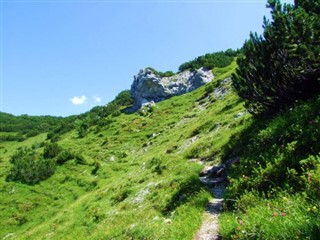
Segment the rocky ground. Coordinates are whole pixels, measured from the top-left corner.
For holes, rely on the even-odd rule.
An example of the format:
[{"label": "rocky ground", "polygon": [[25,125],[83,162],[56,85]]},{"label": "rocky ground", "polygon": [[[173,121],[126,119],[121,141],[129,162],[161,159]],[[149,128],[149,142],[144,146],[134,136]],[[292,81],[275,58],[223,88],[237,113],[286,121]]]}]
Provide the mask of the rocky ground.
[{"label": "rocky ground", "polygon": [[200,181],[207,186],[211,193],[213,197],[209,202],[207,208],[206,212],[204,213],[204,217],[203,223],[200,229],[196,235],[194,240],[216,240],[221,239],[218,231],[219,229],[219,223],[218,219],[220,214],[223,209],[223,200],[224,192],[228,182],[227,177],[227,173],[226,168],[230,165],[238,162],[241,160],[238,158],[228,160],[225,165],[224,164],[207,168],[204,169],[200,177]]}]

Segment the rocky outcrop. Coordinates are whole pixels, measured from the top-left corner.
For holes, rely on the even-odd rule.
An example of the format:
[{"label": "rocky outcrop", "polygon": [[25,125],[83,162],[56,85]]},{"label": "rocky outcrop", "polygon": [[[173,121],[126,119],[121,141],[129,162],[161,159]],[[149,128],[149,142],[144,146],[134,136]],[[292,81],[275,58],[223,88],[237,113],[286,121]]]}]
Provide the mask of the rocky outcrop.
[{"label": "rocky outcrop", "polygon": [[191,91],[203,85],[212,81],[214,77],[212,71],[201,68],[197,70],[193,71],[185,71],[177,74],[170,77],[162,77],[158,75],[151,69],[145,68],[140,71],[134,78],[131,88],[131,95],[134,100],[132,111],[135,111],[139,109],[144,105],[150,102],[157,102],[162,101],[171,97],[183,94]]}]

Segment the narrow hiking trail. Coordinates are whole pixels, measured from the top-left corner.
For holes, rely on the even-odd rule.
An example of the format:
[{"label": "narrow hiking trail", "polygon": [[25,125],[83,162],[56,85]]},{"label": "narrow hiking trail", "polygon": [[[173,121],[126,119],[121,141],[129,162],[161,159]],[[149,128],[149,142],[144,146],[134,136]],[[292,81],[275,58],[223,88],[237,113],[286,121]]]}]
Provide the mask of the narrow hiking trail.
[{"label": "narrow hiking trail", "polygon": [[215,196],[209,202],[205,213],[204,214],[204,220],[200,229],[196,235],[194,240],[216,240],[221,239],[221,238],[218,231],[219,227],[219,224],[218,219],[223,206],[223,201],[224,187],[218,188],[219,187],[215,188],[212,188],[212,189],[211,193]]},{"label": "narrow hiking trail", "polygon": [[207,186],[209,190],[213,197],[209,202],[206,210],[204,214],[204,219],[202,224],[194,239],[195,240],[218,240],[222,238],[219,234],[219,216],[223,209],[224,194],[228,181],[226,168],[231,165],[240,161],[239,157],[229,160],[224,164],[208,168],[203,171],[200,178],[200,181]]}]

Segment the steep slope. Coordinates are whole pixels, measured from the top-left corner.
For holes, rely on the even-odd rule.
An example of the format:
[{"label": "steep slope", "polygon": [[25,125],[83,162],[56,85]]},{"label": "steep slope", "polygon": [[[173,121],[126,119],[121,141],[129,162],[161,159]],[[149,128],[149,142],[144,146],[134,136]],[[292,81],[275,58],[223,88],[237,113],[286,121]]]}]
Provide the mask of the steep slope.
[{"label": "steep slope", "polygon": [[219,163],[224,153],[219,150],[228,142],[230,137],[244,128],[249,115],[244,113],[241,101],[230,88],[230,80],[222,81],[230,76],[235,67],[234,63],[228,67],[214,70],[216,78],[211,84],[200,88],[190,93],[157,103],[154,107],[131,114],[111,115],[101,120],[98,125],[90,127],[85,137],[80,138],[76,130],[64,134],[57,143],[65,150],[73,154],[73,159],[64,162],[57,166],[54,175],[34,186],[5,180],[11,168],[9,160],[14,150],[22,146],[32,146],[39,154],[44,151],[42,142],[46,141],[43,135],[28,139],[28,143],[22,142],[6,142],[1,145],[1,174],[0,178],[1,200],[1,238],[34,239],[75,239],[192,239],[202,220],[202,215],[210,195],[201,185],[198,176],[203,167],[199,162],[211,163]]},{"label": "steep slope", "polygon": [[240,164],[236,167],[230,169],[229,176],[230,183],[226,193],[226,210],[220,220],[220,230],[224,239],[319,239],[320,233],[320,147],[319,143],[320,135],[320,96],[316,96],[308,101],[299,103],[294,107],[270,119],[250,119],[245,130],[233,136],[225,151],[229,155],[235,155],[241,158]]}]

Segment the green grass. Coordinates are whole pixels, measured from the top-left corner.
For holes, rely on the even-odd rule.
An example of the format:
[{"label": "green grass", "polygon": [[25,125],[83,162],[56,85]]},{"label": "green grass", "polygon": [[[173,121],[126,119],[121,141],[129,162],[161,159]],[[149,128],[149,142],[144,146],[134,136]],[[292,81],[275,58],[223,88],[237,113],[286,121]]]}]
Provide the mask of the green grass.
[{"label": "green grass", "polygon": [[224,239],[314,239],[319,235],[320,184],[319,133],[319,97],[271,119],[254,119],[250,114],[246,114],[242,102],[231,88],[231,83],[227,82],[222,86],[230,90],[224,95],[216,96],[212,91],[223,84],[224,79],[230,77],[237,65],[234,63],[223,69],[214,68],[215,78],[213,82],[194,91],[156,104],[151,110],[132,114],[121,113],[117,116],[108,116],[103,124],[91,126],[83,138],[79,138],[77,131],[73,130],[62,135],[58,143],[61,148],[72,153],[76,157],[57,166],[54,175],[33,186],[5,180],[11,168],[10,157],[21,147],[34,147],[41,155],[47,134],[41,134],[21,142],[1,142],[0,154],[0,238],[33,239],[192,239],[201,225],[203,212],[211,196],[200,183],[198,178],[203,166],[199,162],[206,164],[217,164],[236,156],[241,157],[241,163],[230,168],[230,182],[226,195],[225,211],[220,219],[220,230]]},{"label": "green grass", "polygon": [[[40,135],[20,143],[16,142],[1,143],[3,152],[1,160],[2,174],[0,179],[1,199],[1,219],[0,238],[13,236],[17,239],[162,239],[192,239],[202,220],[202,215],[210,195],[199,182],[198,176],[203,166],[191,160],[203,160],[212,163],[221,161],[220,148],[229,141],[230,136],[242,129],[248,116],[235,120],[235,114],[244,110],[237,96],[231,91],[217,100],[205,86],[191,93],[175,97],[157,104],[151,111],[144,113],[140,112],[107,117],[106,125],[91,127],[85,137],[79,138],[76,130],[63,134],[58,144],[64,149],[82,156],[84,160],[81,164],[75,160],[70,160],[57,167],[54,175],[38,184],[31,186],[4,180],[10,169],[9,159],[19,147],[47,142],[45,135]],[[220,75],[230,76],[234,68],[226,68],[220,71]],[[217,87],[222,79],[217,76],[214,83]],[[40,153],[44,148],[37,148]]]},{"label": "green grass", "polygon": [[320,128],[319,108],[320,98],[316,97],[307,102],[297,104],[297,106],[270,119],[251,120],[251,124],[238,135],[234,135],[233,139],[225,149],[226,156],[235,155],[242,157],[240,165],[233,167],[230,173],[231,181],[227,193],[227,211],[221,216],[221,234],[226,239],[318,239],[320,235],[319,209],[320,205],[320,157],[319,150]]},{"label": "green grass", "polygon": [[[222,215],[220,219],[221,222],[220,229],[225,239],[318,239],[319,235],[319,206],[319,202],[310,202],[305,199],[305,197],[299,194],[294,195],[286,194],[286,196],[275,198],[277,199],[262,199],[258,198],[254,200],[251,195],[252,204],[250,206],[246,205],[245,210],[233,212],[228,212]],[[248,199],[248,193],[246,197]]]}]

